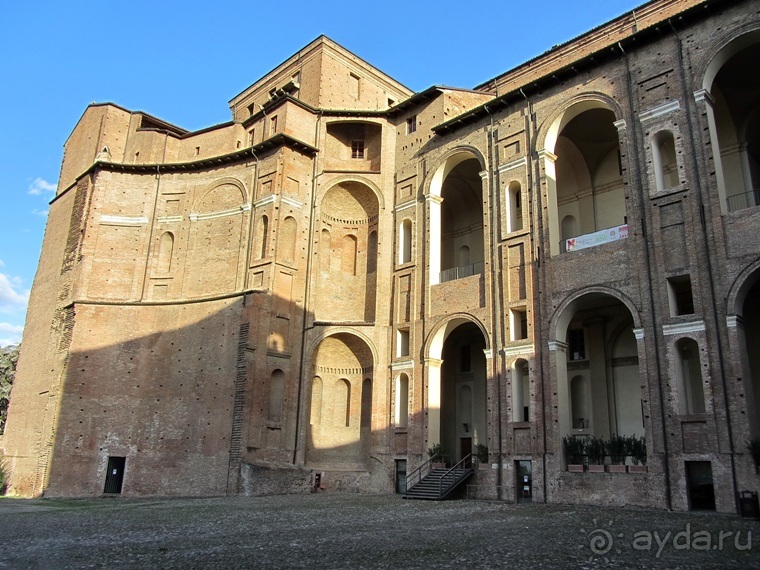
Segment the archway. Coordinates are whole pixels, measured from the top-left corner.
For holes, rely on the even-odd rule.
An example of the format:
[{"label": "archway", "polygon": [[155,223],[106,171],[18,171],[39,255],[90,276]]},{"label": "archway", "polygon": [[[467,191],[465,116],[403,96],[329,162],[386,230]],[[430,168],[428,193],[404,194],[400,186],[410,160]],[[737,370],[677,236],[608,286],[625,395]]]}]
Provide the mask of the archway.
[{"label": "archway", "polygon": [[357,181],[345,181],[334,185],[326,193],[321,204],[321,223],[319,251],[320,260],[318,277],[320,285],[316,290],[316,318],[323,321],[356,322],[373,322],[375,318],[377,270],[377,239],[379,206],[377,197],[370,187]]},{"label": "archway", "polygon": [[312,357],[312,378],[310,396],[309,427],[305,459],[307,466],[328,469],[368,469],[371,436],[373,359],[369,346],[361,338],[349,333],[338,333],[323,339],[317,346]]},{"label": "archway", "polygon": [[712,60],[706,70],[703,86],[711,95],[712,105],[706,105],[722,210],[729,212],[760,205],[760,77],[755,73],[749,73],[760,55],[760,29],[736,38],[721,49]]},{"label": "archway", "polygon": [[482,329],[468,318],[455,318],[440,327],[433,337],[430,347],[431,360],[428,369],[428,441],[430,447],[440,443],[442,451],[453,461],[458,461],[473,451],[478,443],[487,444],[487,392],[488,364],[485,354],[487,343]]}]

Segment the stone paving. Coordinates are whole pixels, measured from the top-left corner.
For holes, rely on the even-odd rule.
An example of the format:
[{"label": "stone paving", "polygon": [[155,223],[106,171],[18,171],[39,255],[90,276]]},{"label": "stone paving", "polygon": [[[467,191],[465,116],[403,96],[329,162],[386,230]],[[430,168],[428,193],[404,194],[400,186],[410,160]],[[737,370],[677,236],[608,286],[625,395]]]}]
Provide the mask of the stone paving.
[{"label": "stone paving", "polygon": [[560,505],[526,505],[460,500],[440,502],[406,501],[396,496],[372,496],[324,493],[317,495],[191,499],[132,499],[38,500],[0,499],[0,568],[447,568],[458,567],[481,568],[612,568],[747,568],[760,567],[760,522],[740,517],[702,513],[675,513],[627,508],[601,508]]}]

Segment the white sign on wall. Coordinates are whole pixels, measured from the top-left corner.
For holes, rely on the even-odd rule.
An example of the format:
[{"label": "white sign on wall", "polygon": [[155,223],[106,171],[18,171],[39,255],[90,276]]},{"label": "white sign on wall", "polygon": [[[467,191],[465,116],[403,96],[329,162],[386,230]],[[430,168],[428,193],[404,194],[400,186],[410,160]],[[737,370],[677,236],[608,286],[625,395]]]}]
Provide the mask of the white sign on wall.
[{"label": "white sign on wall", "polygon": [[587,248],[627,238],[628,236],[628,225],[624,224],[616,227],[609,228],[592,233],[579,236],[565,240],[566,250],[568,252]]}]

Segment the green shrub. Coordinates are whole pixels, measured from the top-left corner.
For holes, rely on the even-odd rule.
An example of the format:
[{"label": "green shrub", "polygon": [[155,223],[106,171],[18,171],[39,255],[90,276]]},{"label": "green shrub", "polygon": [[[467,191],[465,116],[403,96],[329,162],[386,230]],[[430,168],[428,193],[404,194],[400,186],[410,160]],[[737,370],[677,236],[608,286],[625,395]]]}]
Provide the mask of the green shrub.
[{"label": "green shrub", "polygon": [[5,495],[7,488],[9,476],[7,466],[3,458],[0,455],[0,496]]},{"label": "green shrub", "polygon": [[747,442],[747,448],[752,456],[754,462],[756,466],[760,466],[760,438],[755,438]]},{"label": "green shrub", "polygon": [[629,447],[628,443],[630,438],[613,434],[612,436],[606,444],[607,452],[611,459],[611,463],[617,465],[624,464],[626,456],[629,455]]},{"label": "green shrub", "polygon": [[638,464],[646,465],[647,461],[647,453],[645,437],[643,436],[640,437],[632,436],[627,440],[628,450],[628,454],[631,458],[634,465],[640,465]]},{"label": "green shrub", "polygon": [[445,453],[444,452],[442,445],[438,443],[429,448],[428,450],[428,454],[431,459],[436,457],[441,456]]},{"label": "green shrub", "polygon": [[479,443],[476,446],[476,455],[480,463],[487,464],[489,460],[489,453],[488,448],[485,444]]},{"label": "green shrub", "polygon": [[604,464],[605,457],[607,456],[607,443],[602,437],[592,436],[588,438],[586,446],[586,452],[589,458],[589,461],[595,464],[600,465]]},{"label": "green shrub", "polygon": [[570,464],[583,464],[583,457],[586,453],[586,440],[582,438],[577,438],[571,435],[563,437],[563,444],[565,449],[567,461]]}]

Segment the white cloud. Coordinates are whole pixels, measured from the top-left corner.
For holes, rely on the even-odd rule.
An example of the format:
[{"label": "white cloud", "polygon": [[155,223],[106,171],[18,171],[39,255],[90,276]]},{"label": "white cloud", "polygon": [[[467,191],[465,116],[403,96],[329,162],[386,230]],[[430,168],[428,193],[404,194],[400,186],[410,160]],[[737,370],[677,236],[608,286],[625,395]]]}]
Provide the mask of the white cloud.
[{"label": "white cloud", "polygon": [[13,277],[9,278],[6,274],[0,273],[0,312],[5,313],[23,313],[28,302],[29,296],[29,290],[22,290],[20,278]]},{"label": "white cloud", "polygon": [[32,214],[42,217],[47,217],[49,210],[47,209],[43,210],[33,209]]},{"label": "white cloud", "polygon": [[16,345],[20,343],[24,326],[9,324],[11,323],[0,322],[0,347],[11,345]]},{"label": "white cloud", "polygon": [[43,179],[38,177],[30,184],[28,190],[28,194],[33,195],[40,195],[47,192],[51,193],[55,192],[56,188],[56,184],[50,183]]}]

